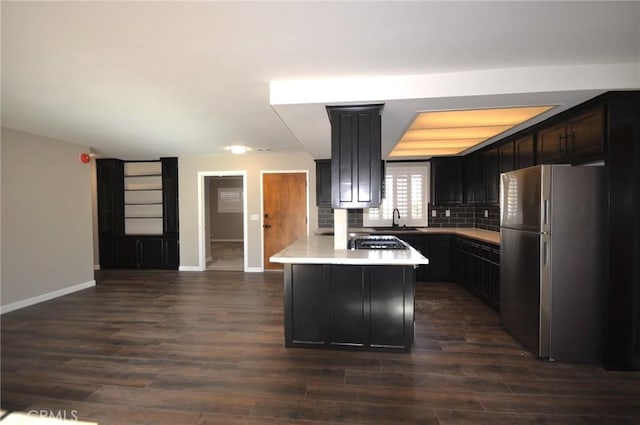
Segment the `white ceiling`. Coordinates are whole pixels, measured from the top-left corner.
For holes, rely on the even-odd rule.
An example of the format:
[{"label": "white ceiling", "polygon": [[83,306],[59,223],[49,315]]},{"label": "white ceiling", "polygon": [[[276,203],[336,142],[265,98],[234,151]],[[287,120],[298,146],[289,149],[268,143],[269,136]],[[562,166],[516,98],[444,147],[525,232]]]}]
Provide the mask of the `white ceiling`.
[{"label": "white ceiling", "polygon": [[610,89],[640,89],[640,2],[363,2],[72,2],[2,2],[2,126],[90,145],[98,154],[129,159],[150,159],[160,156],[221,153],[226,145],[241,144],[280,152],[306,150],[315,158],[330,157],[329,124],[324,105],[383,101],[383,153],[388,154],[417,111],[535,104],[540,103],[559,105],[554,113]]}]

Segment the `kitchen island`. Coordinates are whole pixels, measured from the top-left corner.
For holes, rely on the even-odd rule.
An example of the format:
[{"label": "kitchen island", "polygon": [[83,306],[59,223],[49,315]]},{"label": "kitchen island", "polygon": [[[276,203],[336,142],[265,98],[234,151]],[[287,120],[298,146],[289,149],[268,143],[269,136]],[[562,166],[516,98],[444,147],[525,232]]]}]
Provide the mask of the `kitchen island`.
[{"label": "kitchen island", "polygon": [[376,351],[389,351],[410,352],[413,343],[414,331],[415,266],[428,263],[427,259],[408,245],[403,249],[375,249],[335,250],[332,236],[312,236],[306,239],[298,241],[271,257],[270,261],[284,264],[284,286],[285,346]]}]

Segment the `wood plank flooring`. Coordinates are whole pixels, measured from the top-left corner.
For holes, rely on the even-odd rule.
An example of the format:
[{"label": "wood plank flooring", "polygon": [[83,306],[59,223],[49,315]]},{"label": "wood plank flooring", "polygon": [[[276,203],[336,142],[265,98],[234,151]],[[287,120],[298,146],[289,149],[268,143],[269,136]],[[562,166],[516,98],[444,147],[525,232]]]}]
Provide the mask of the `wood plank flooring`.
[{"label": "wood plank flooring", "polygon": [[1,316],[2,356],[1,407],[8,410],[42,410],[58,416],[75,414],[79,419],[107,424],[235,425],[240,424],[494,424],[640,424],[640,372],[607,372],[598,366],[548,363],[535,359],[501,328],[498,315],[455,283],[420,284],[417,289],[415,347],[411,354],[347,352],[283,348],[283,285],[281,273],[126,271],[97,271],[96,287]]}]

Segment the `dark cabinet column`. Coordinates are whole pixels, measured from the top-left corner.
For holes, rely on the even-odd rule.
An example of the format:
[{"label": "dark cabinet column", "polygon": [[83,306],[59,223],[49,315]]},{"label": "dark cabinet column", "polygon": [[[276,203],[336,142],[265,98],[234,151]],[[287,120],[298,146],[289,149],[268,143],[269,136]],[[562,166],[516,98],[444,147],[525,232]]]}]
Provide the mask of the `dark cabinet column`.
[{"label": "dark cabinet column", "polygon": [[360,106],[329,106],[327,109],[331,123],[332,163],[332,207],[337,208],[361,208],[378,207],[381,201],[382,171],[381,148],[381,113],[383,105],[364,105]]},{"label": "dark cabinet column", "polygon": [[171,238],[178,238],[179,219],[178,214],[178,161],[176,157],[170,158],[161,158],[162,166],[162,171],[163,211],[163,227],[164,237]]},{"label": "dark cabinet column", "polygon": [[609,197],[608,223],[609,239],[607,315],[606,320],[604,360],[605,368],[617,370],[640,370],[640,261],[640,149],[640,93],[634,92],[613,94],[607,106],[608,116],[608,152],[606,164]]}]

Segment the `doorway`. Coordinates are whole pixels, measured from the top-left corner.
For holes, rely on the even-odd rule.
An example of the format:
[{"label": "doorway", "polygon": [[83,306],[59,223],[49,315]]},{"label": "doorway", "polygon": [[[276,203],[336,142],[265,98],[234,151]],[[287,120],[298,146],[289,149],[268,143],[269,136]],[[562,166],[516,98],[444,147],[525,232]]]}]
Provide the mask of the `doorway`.
[{"label": "doorway", "polygon": [[199,270],[219,270],[242,271],[246,270],[247,264],[246,221],[246,173],[242,171],[212,172],[198,172],[199,191]]},{"label": "doorway", "polygon": [[207,257],[206,270],[227,270],[244,271],[244,243],[243,236],[244,232],[243,213],[243,176],[207,176],[205,180],[205,189],[209,197],[208,205],[209,209],[208,219],[205,227],[208,231],[209,251]]},{"label": "doorway", "polygon": [[308,233],[308,209],[307,172],[262,172],[263,213],[263,262],[265,270],[282,270],[284,265],[277,263],[272,263],[268,260],[272,255],[299,239],[306,237]]}]

